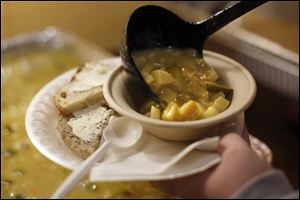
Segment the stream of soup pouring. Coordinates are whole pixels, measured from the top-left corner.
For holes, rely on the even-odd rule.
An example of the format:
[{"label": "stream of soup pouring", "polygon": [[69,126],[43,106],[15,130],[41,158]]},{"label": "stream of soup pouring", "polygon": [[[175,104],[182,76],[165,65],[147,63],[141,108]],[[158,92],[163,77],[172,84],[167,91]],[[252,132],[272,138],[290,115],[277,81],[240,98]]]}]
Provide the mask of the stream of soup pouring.
[{"label": "stream of soup pouring", "polygon": [[234,92],[230,88],[218,83],[220,81],[218,73],[212,68],[201,58],[197,54],[195,50],[191,49],[157,48],[153,49],[149,49],[136,52],[133,55],[134,61],[144,79],[153,91],[158,97],[161,103],[163,110],[159,110],[159,107],[151,101],[147,101],[140,110],[141,113],[152,118],[173,121],[184,121],[197,120],[214,116],[224,111],[229,106],[230,102],[228,94]]},{"label": "stream of soup pouring", "polygon": [[[66,46],[59,48],[34,47],[29,49],[12,51],[1,55],[1,198],[49,198],[61,182],[66,178],[70,171],[52,162],[42,155],[30,142],[27,136],[24,123],[26,109],[31,100],[38,90],[53,78],[72,67],[77,66],[83,62],[82,58],[75,49]],[[147,198],[163,198],[167,196],[155,190],[146,182],[133,182],[91,183],[86,178],[79,183],[66,198]]]}]

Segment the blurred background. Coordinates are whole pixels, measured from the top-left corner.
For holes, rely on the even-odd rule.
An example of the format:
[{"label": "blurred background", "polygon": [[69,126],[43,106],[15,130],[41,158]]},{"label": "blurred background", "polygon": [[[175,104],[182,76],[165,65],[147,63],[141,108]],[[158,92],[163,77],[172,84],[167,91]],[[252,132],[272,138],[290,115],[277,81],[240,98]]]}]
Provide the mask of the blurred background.
[{"label": "blurred background", "polygon": [[[38,3],[33,1],[19,2],[4,2],[1,3],[1,40],[23,33],[32,32],[43,29],[47,26],[55,26],[75,33],[95,43],[105,49],[115,52],[117,51],[121,34],[128,16],[134,9],[142,5],[151,4],[158,4],[167,7],[184,18],[193,21],[201,21],[211,13],[214,13],[232,2],[225,1],[206,1],[196,2],[192,1],[178,2],[149,2],[145,1],[133,2],[120,1],[112,2],[55,2],[48,2]],[[248,30],[268,38],[277,42],[286,48],[298,53],[299,48],[298,44],[299,2],[295,1],[284,1],[280,2],[270,2],[243,16],[243,18],[234,23]]]},{"label": "blurred background", "polygon": [[[299,48],[299,1],[271,1],[238,19],[211,37],[205,44],[205,48],[224,54],[236,60],[246,66],[256,79],[258,88],[257,96],[253,104],[246,112],[246,124],[250,133],[268,145],[273,154],[272,164],[284,171],[295,188],[299,187]],[[85,43],[98,52],[104,57],[118,55],[119,42],[128,16],[136,8],[142,5],[151,4],[161,5],[176,13],[183,18],[194,22],[203,20],[210,15],[233,3],[232,1],[204,1],[150,2],[144,1],[128,2],[124,1],[100,2],[79,1],[75,2],[36,2],[32,1],[20,2],[9,2],[1,1],[1,86],[8,91],[11,87],[18,90],[17,86],[10,86],[8,82],[14,80],[9,65],[17,66],[16,57],[7,54],[15,46],[14,42],[18,36],[44,30],[48,27],[55,27],[64,32],[75,34],[79,39],[81,43]],[[29,197],[48,197],[57,185],[69,172],[48,161],[37,152],[27,139],[23,123],[26,107],[37,90],[59,72],[57,71],[37,84],[30,92],[27,99],[22,102],[9,103],[13,99],[18,99],[20,95],[13,92],[1,94],[1,134],[1,157],[1,170],[1,196],[14,198],[17,194]],[[32,162],[36,164],[40,163],[47,170],[47,166],[52,166],[50,174],[55,173],[61,176],[60,180],[45,179],[52,180],[55,184],[48,190],[38,189],[38,185],[28,181],[33,178],[33,172],[28,164],[27,174],[21,180],[13,175],[14,170],[13,163],[22,162],[17,156],[12,160],[8,155],[18,148],[10,144],[20,140],[20,135],[16,134],[22,134],[22,143],[27,144],[32,151],[29,155],[35,155]],[[139,198],[147,196],[163,198],[165,195],[157,192],[145,183],[141,185],[118,183],[122,197],[127,196]],[[111,189],[117,185],[97,185],[98,188],[102,188],[102,193],[97,193],[96,197],[117,197],[118,192],[113,193]],[[17,103],[22,104],[21,123],[13,123],[18,114]],[[80,62],[91,59],[88,54],[85,59],[72,62],[66,62],[65,70]],[[86,193],[73,192],[70,197],[86,197],[92,194],[85,190]],[[38,74],[34,75],[31,81],[38,79]],[[18,58],[27,54],[22,51]],[[23,192],[30,187],[31,192]],[[12,136],[11,132],[15,132],[16,136]],[[2,118],[2,113],[7,116]],[[52,31],[57,29],[47,29]]]}]

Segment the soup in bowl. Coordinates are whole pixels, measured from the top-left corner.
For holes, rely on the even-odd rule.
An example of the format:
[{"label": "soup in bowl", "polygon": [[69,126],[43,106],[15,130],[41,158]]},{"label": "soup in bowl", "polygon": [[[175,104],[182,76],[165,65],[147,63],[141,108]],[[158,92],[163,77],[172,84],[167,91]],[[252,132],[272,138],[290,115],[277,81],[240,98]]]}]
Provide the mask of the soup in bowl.
[{"label": "soup in bowl", "polygon": [[222,80],[222,83],[230,88],[234,91],[233,94],[230,98],[230,104],[221,112],[211,117],[192,120],[178,121],[155,119],[144,115],[140,110],[145,101],[146,97],[148,96],[138,80],[126,71],[121,66],[115,69],[111,72],[103,89],[104,96],[108,104],[121,115],[133,118],[141,123],[146,131],[156,136],[164,139],[180,141],[200,139],[212,135],[216,135],[215,130],[220,127],[229,122],[240,113],[244,111],[250,106],[254,99],[256,94],[256,84],[254,79],[247,69],[235,61],[225,56],[209,51],[204,51],[204,59],[207,64],[213,68]]},{"label": "soup in bowl", "polygon": [[156,96],[159,102],[157,103],[150,99],[145,101],[138,110],[143,114],[151,118],[169,121],[189,121],[202,119],[214,116],[224,111],[229,105],[233,90],[224,84],[216,71],[206,63],[202,57],[198,54],[196,50],[192,49],[160,48],[154,48],[135,52],[132,56],[141,75],[151,90]]}]

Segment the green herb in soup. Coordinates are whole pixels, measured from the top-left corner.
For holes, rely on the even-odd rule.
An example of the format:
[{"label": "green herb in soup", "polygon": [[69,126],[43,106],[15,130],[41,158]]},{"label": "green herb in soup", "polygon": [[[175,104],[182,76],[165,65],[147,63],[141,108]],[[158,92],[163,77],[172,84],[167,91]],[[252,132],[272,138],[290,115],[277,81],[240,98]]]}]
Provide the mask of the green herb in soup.
[{"label": "green herb in soup", "polygon": [[157,48],[135,52],[133,56],[134,61],[144,79],[153,91],[158,97],[164,110],[160,110],[153,102],[146,102],[144,106],[141,108],[140,112],[145,115],[155,119],[159,119],[171,121],[184,121],[197,120],[210,117],[220,113],[227,109],[230,103],[229,98],[227,94],[231,94],[233,90],[226,86],[219,83],[219,76],[216,71],[212,68],[201,58],[197,54],[195,50],[191,49],[186,49],[182,50],[169,48]]}]

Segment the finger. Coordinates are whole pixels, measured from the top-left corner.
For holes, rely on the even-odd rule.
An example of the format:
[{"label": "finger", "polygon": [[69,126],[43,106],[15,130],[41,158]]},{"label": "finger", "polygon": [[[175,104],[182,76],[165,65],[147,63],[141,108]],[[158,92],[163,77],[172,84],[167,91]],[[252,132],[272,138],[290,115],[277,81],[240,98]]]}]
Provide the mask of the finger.
[{"label": "finger", "polygon": [[224,152],[232,150],[232,151],[243,148],[249,148],[249,147],[245,140],[240,137],[240,136],[235,133],[231,133],[224,135],[220,140],[218,148],[218,153],[222,156]]},{"label": "finger", "polygon": [[249,147],[251,146],[249,135],[249,134],[248,130],[246,126],[244,126],[243,133],[242,131],[241,137],[245,140]]}]

